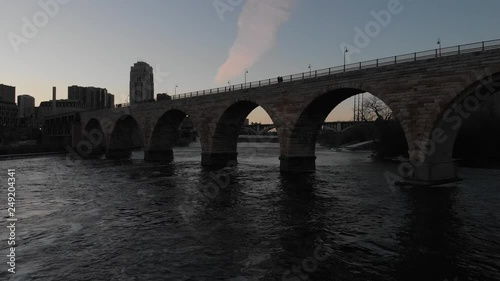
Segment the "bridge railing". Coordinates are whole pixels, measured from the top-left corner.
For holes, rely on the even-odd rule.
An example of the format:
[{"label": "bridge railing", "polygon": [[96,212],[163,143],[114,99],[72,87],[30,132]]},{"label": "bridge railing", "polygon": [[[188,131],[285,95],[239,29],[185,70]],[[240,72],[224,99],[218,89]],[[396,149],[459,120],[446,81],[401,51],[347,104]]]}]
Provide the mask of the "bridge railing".
[{"label": "bridge railing", "polygon": [[[495,40],[485,41],[468,44],[411,53],[383,58],[338,66],[323,69],[315,70],[289,75],[283,76],[283,83],[314,78],[336,74],[386,66],[430,59],[435,58],[453,56],[468,53],[485,51],[486,50],[500,49],[500,39]],[[211,89],[192,92],[172,96],[172,99],[179,99],[222,93],[271,85],[279,84],[277,77],[263,80],[250,82]]]}]

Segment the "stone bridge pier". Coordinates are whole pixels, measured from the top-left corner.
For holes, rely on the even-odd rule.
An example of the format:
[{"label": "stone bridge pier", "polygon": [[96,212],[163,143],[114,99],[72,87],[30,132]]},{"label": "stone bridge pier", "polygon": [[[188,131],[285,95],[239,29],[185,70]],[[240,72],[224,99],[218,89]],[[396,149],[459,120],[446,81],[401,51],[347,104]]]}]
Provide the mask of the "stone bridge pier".
[{"label": "stone bridge pier", "polygon": [[[490,69],[474,71],[468,75],[464,74],[461,81],[449,81],[445,84],[437,85],[434,91],[419,94],[422,98],[402,109],[401,122],[406,134],[409,148],[409,158],[405,170],[401,173],[407,183],[418,185],[429,185],[452,182],[461,180],[457,166],[453,158],[453,153],[457,136],[463,123],[477,111],[493,104],[495,99],[500,98],[500,67]],[[473,147],[469,149],[477,149]]]}]

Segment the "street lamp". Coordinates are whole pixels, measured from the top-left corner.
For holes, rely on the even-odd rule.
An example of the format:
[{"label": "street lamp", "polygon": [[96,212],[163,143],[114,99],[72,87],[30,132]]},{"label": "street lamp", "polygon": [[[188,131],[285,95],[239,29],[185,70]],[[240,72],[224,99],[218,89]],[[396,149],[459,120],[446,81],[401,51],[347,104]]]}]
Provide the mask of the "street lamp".
[{"label": "street lamp", "polygon": [[245,69],[245,86],[246,88],[247,79],[248,69]]},{"label": "street lamp", "polygon": [[344,60],[343,69],[344,73],[346,69],[346,53],[348,53],[348,51],[347,47],[345,47],[344,54]]},{"label": "street lamp", "polygon": [[178,87],[178,85],[175,85],[174,91],[174,95],[176,95],[176,91]]},{"label": "street lamp", "polygon": [[439,38],[437,43],[439,47],[439,57],[441,57],[441,42],[440,38]]},{"label": "street lamp", "polygon": [[311,65],[310,63],[308,66],[310,73],[310,78],[312,76]]}]

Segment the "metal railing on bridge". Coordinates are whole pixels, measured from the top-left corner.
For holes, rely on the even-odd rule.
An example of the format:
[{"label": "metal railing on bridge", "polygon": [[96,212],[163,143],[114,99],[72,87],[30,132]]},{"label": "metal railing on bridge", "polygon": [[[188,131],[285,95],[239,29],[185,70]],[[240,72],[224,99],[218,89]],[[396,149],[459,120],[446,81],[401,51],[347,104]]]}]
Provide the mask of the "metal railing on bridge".
[{"label": "metal railing on bridge", "polygon": [[[390,65],[399,64],[441,57],[457,56],[457,55],[488,50],[500,49],[500,39],[485,41],[474,43],[424,51],[411,53],[355,63],[305,72],[283,76],[283,83],[314,78],[336,74],[386,66]],[[172,96],[172,100],[179,99],[188,98],[221,93],[226,93],[232,91],[254,88],[270,85],[278,84],[278,77],[257,81],[222,87],[204,90],[190,92]],[[121,106],[129,106],[127,104]]]}]

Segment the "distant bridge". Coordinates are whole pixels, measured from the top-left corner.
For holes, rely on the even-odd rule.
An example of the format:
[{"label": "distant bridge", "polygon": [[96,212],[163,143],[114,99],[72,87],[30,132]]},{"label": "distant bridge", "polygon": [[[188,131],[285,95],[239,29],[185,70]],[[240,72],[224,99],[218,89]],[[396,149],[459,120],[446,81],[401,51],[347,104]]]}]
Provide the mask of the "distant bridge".
[{"label": "distant bridge", "polygon": [[[240,134],[247,135],[264,135],[268,134],[272,130],[277,128],[274,124],[267,124],[253,123],[251,124],[242,126]],[[324,122],[321,128],[323,130],[330,130],[340,132],[350,128],[356,125],[370,123],[372,122],[352,121],[335,121],[333,122]]]},{"label": "distant bridge", "polygon": [[[207,166],[225,165],[237,159],[237,140],[248,114],[260,105],[268,114],[275,126],[280,145],[280,167],[281,171],[310,172],[315,170],[315,148],[316,138],[330,112],[343,101],[359,93],[368,92],[382,100],[391,109],[403,128],[409,148],[410,161],[414,164],[411,170],[404,173],[404,178],[412,182],[431,184],[456,181],[458,177],[457,170],[452,158],[453,147],[462,120],[466,118],[483,103],[490,103],[493,95],[500,89],[500,40],[495,40],[415,53],[284,76],[281,84],[274,78],[237,85],[182,94],[169,101],[160,101],[98,111],[75,113],[73,118],[52,117],[47,119],[44,126],[45,140],[52,143],[58,140],[58,133],[71,127],[71,146],[83,155],[97,151],[105,151],[107,158],[126,158],[130,156],[131,149],[138,146],[144,147],[146,161],[173,160],[173,137],[184,117],[189,116],[200,137],[202,156],[201,164]],[[253,131],[261,132],[269,127]]]}]

